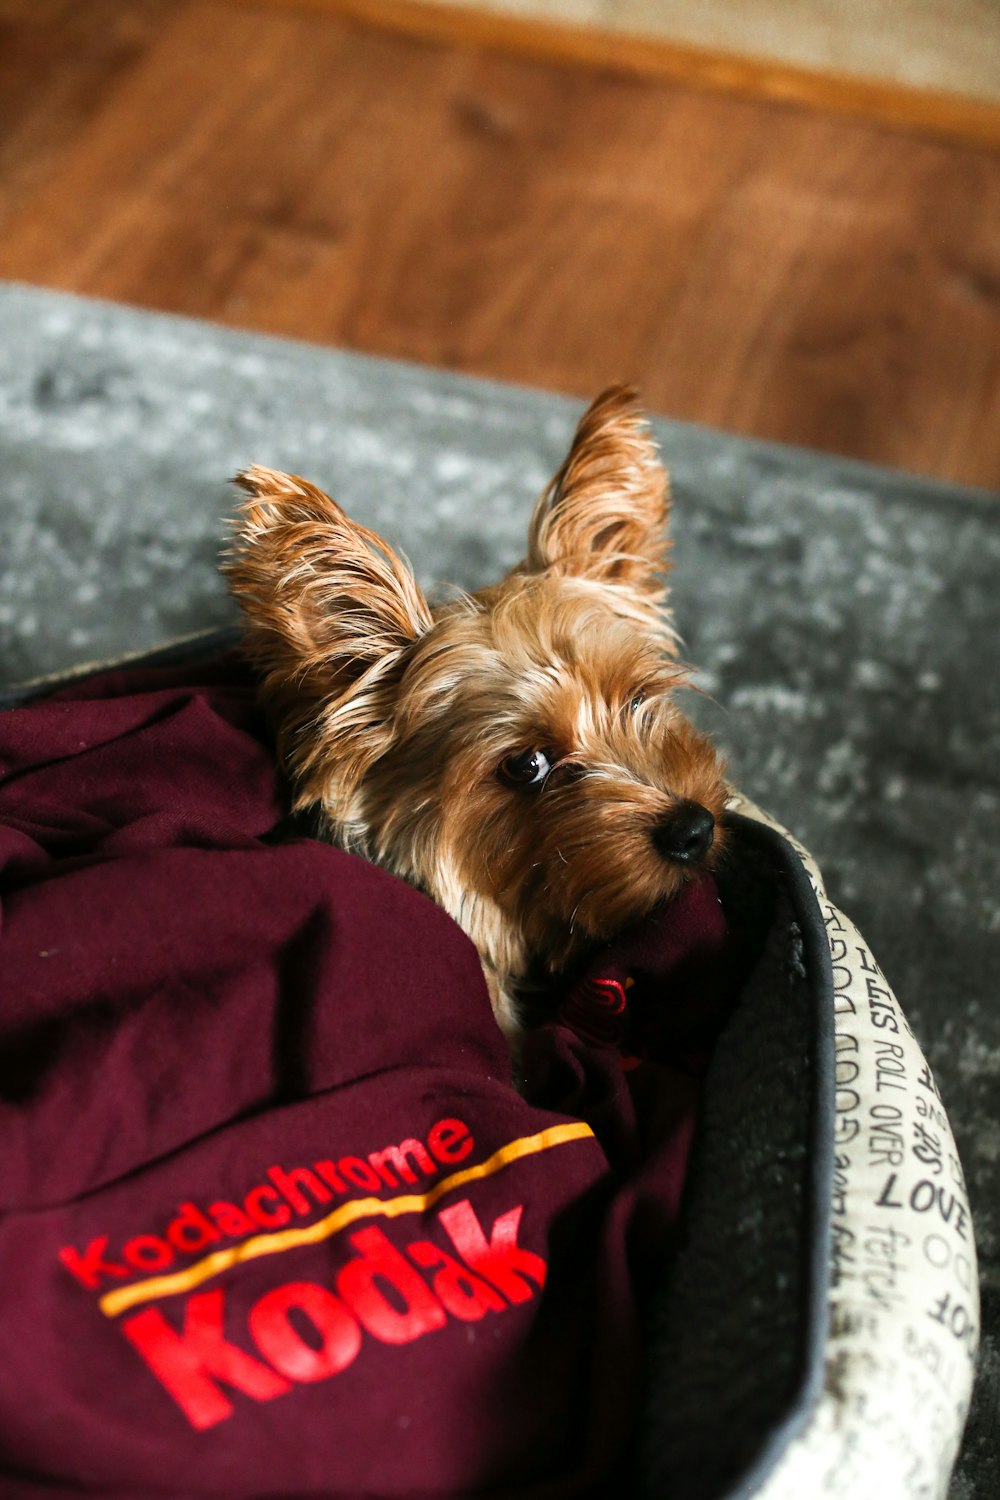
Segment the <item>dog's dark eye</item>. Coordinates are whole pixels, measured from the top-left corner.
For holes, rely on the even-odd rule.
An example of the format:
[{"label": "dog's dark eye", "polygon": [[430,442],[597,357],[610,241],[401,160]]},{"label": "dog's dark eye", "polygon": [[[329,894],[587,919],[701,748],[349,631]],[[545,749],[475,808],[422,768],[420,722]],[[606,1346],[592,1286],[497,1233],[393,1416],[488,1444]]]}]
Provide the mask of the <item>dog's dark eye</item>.
[{"label": "dog's dark eye", "polygon": [[497,771],[502,781],[513,787],[524,787],[540,785],[548,775],[555,757],[553,751],[532,750],[509,755],[501,763]]},{"label": "dog's dark eye", "polygon": [[629,705],[629,713],[634,715],[646,700],[647,695],[644,690],[640,690],[631,699]]}]

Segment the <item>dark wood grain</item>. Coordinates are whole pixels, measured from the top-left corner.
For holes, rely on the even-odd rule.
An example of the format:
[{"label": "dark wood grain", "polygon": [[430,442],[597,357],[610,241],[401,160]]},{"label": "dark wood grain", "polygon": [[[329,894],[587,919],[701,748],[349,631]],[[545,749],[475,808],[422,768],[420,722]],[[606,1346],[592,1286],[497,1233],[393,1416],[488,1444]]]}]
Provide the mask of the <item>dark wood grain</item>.
[{"label": "dark wood grain", "polygon": [[[27,0],[0,0],[0,38],[17,52],[0,77],[0,275],[589,396],[614,378],[636,379],[652,408],[677,417],[993,487],[1000,470],[1000,156],[981,146],[923,138],[822,111],[740,98],[662,80],[405,35],[334,15],[219,0],[131,0],[90,8],[44,0],[45,27]],[[105,27],[80,19],[104,11]]]}]

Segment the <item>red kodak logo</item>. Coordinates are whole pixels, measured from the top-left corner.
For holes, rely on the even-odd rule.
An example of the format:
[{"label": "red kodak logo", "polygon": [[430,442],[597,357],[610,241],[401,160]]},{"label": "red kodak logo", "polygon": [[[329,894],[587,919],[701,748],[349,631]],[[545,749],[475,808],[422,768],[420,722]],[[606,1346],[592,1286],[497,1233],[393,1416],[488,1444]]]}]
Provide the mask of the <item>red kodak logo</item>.
[{"label": "red kodak logo", "polygon": [[[563,1122],[505,1143],[484,1160],[469,1166],[474,1137],[464,1121],[447,1117],[434,1123],[424,1141],[413,1137],[362,1158],[325,1159],[289,1170],[276,1165],[237,1202],[184,1203],[161,1231],[136,1235],[114,1250],[107,1235],[93,1237],[83,1249],[65,1244],[57,1254],[75,1283],[96,1294],[100,1312],[112,1319],[195,1429],[208,1429],[235,1413],[234,1397],[268,1401],[302,1384],[330,1378],[349,1368],[368,1342],[400,1347],[446,1327],[450,1318],[469,1323],[529,1301],[545,1283],[546,1260],[517,1243],[524,1202],[499,1216],[487,1234],[467,1197],[457,1198],[459,1190],[507,1170],[526,1159],[573,1142],[594,1141],[590,1127],[580,1121]],[[329,1283],[292,1279],[268,1290],[247,1310],[245,1327],[234,1328],[233,1288],[195,1289],[252,1260],[284,1254],[341,1236],[352,1253]],[[433,1219],[437,1239],[413,1239],[400,1249],[370,1220],[426,1215],[444,1198],[454,1201]],[[357,1189],[396,1189],[413,1185],[422,1191],[357,1197]],[[157,1303],[184,1296],[179,1312],[164,1313]],[[458,1167],[442,1178],[442,1168]]]},{"label": "red kodak logo", "polygon": [[[240,1343],[227,1333],[225,1287],[187,1296],[179,1329],[158,1307],[150,1307],[123,1320],[121,1330],[196,1429],[207,1429],[233,1415],[232,1392],[258,1402],[273,1399],[301,1384],[330,1378],[346,1370],[361,1353],[366,1337],[384,1345],[405,1345],[444,1327],[450,1318],[470,1323],[530,1300],[546,1281],[546,1260],[517,1244],[523,1203],[498,1217],[487,1235],[467,1198],[439,1212],[436,1222],[451,1247],[447,1251],[430,1239],[416,1239],[398,1250],[379,1227],[362,1228],[347,1237],[353,1253],[328,1286],[315,1281],[288,1281],[266,1292],[249,1310],[245,1336]],[[303,1318],[314,1333],[308,1343],[299,1333]]]},{"label": "red kodak logo", "polygon": [[208,1248],[258,1232],[276,1230],[346,1197],[356,1197],[359,1190],[380,1193],[408,1185],[418,1185],[466,1159],[475,1145],[469,1127],[459,1119],[445,1118],[434,1123],[425,1140],[410,1138],[369,1154],[366,1158],[352,1156],[314,1161],[311,1166],[270,1166],[264,1179],[242,1194],[237,1201],[222,1200],[200,1205],[191,1201],[181,1204],[175,1217],[156,1233],[138,1233],[113,1250],[107,1235],[96,1236],[81,1250],[68,1244],[59,1251],[60,1260],[77,1281],[89,1290],[103,1290],[107,1284],[134,1278],[136,1273],[160,1272],[175,1267]]}]

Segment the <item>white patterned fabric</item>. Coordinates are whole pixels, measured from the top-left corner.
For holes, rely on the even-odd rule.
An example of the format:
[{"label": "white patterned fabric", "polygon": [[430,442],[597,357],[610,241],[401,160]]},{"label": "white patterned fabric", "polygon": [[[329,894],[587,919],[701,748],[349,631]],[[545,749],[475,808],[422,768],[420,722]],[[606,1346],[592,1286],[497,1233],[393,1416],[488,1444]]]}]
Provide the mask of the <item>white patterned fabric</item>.
[{"label": "white patterned fabric", "polygon": [[786,830],[747,800],[736,795],[730,808],[776,829],[799,852],[821,905],[833,963],[836,1063],[836,1112],[828,1336],[823,1391],[806,1424],[754,1494],[765,1500],[944,1500],[968,1409],[978,1346],[979,1299],[975,1243],[965,1184],[950,1125],[928,1065],[899,1005],[858,929],[829,901],[816,863]]}]

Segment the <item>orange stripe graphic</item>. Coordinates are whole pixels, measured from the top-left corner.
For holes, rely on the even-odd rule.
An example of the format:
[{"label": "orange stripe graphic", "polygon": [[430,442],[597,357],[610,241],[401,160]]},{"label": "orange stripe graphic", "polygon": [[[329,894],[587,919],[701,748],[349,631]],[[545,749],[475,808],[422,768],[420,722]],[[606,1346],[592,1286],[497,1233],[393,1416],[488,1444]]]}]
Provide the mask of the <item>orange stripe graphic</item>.
[{"label": "orange stripe graphic", "polygon": [[555,1126],[534,1135],[518,1138],[498,1150],[482,1164],[453,1173],[424,1194],[410,1194],[387,1200],[371,1197],[350,1201],[311,1225],[255,1236],[237,1246],[216,1251],[182,1271],[157,1277],[105,1293],[99,1301],[100,1310],[111,1318],[136,1305],[189,1290],[238,1263],[324,1241],[360,1219],[370,1217],[394,1218],[429,1208],[447,1194],[470,1183],[493,1175],[513,1162],[572,1141],[593,1138],[592,1129],[581,1121]]}]

